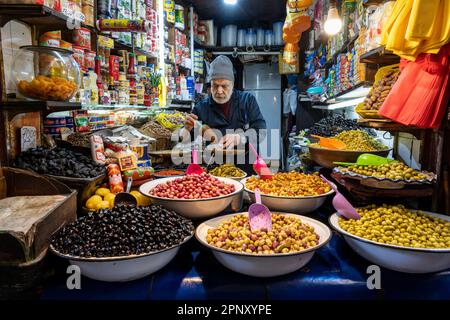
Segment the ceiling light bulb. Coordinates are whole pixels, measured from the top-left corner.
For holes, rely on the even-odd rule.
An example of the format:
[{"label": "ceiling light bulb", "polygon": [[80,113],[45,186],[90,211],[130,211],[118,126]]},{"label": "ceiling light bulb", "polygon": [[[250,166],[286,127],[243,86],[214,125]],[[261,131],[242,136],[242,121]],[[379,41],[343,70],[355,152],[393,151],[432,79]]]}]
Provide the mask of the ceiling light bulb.
[{"label": "ceiling light bulb", "polygon": [[237,3],[237,0],[224,0],[224,2],[225,4],[234,5]]},{"label": "ceiling light bulb", "polygon": [[327,20],[325,22],[324,28],[326,33],[330,35],[334,35],[338,33],[341,30],[342,26],[342,21],[340,17],[339,16],[337,8],[331,6],[328,12]]}]

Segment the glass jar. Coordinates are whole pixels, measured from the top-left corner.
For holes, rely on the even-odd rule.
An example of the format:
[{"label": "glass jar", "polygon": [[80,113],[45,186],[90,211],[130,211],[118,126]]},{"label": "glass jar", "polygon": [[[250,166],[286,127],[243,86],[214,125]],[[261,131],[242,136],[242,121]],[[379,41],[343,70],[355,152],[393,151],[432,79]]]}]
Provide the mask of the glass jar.
[{"label": "glass jar", "polygon": [[29,100],[39,100],[68,101],[75,95],[79,87],[80,81],[80,69],[78,64],[72,56],[73,52],[66,49],[51,47],[29,46],[22,46],[19,51],[13,63],[13,70],[12,74],[16,85],[18,96]]}]

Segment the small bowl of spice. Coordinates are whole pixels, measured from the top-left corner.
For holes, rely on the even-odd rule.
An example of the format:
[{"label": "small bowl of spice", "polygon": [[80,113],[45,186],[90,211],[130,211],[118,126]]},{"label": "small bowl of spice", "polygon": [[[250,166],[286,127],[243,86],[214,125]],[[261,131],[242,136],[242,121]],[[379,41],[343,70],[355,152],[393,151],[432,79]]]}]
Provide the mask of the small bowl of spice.
[{"label": "small bowl of spice", "polygon": [[157,179],[172,177],[183,176],[185,173],[185,171],[177,169],[162,169],[154,172],[153,176]]}]

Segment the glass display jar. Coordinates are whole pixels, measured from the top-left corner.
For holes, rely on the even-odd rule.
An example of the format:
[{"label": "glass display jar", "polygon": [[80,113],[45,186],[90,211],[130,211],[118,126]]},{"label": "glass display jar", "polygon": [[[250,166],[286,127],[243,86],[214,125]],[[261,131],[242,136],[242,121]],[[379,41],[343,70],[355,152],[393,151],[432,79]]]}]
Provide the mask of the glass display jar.
[{"label": "glass display jar", "polygon": [[80,79],[80,69],[78,64],[72,56],[72,51],[60,48],[39,46],[22,46],[13,63],[13,70],[12,74],[17,88],[17,93],[19,98],[21,97],[30,100],[68,101],[75,95],[79,87]]}]

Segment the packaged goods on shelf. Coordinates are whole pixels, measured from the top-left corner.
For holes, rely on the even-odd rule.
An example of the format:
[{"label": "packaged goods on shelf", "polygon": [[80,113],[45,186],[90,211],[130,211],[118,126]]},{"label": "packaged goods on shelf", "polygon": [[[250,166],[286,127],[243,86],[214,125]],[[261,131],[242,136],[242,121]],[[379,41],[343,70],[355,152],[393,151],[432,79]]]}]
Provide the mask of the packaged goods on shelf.
[{"label": "packaged goods on shelf", "polygon": [[175,27],[181,30],[184,30],[185,28],[184,9],[184,7],[180,5],[176,4],[178,5],[175,5]]},{"label": "packaged goods on shelf", "polygon": [[342,2],[343,22],[343,38],[344,42],[352,38],[357,34],[356,19],[356,11],[357,1],[355,0],[346,0]]},{"label": "packaged goods on shelf", "polygon": [[194,52],[194,72],[199,73],[197,74],[203,75],[204,71],[204,50],[198,49],[197,48]]}]

